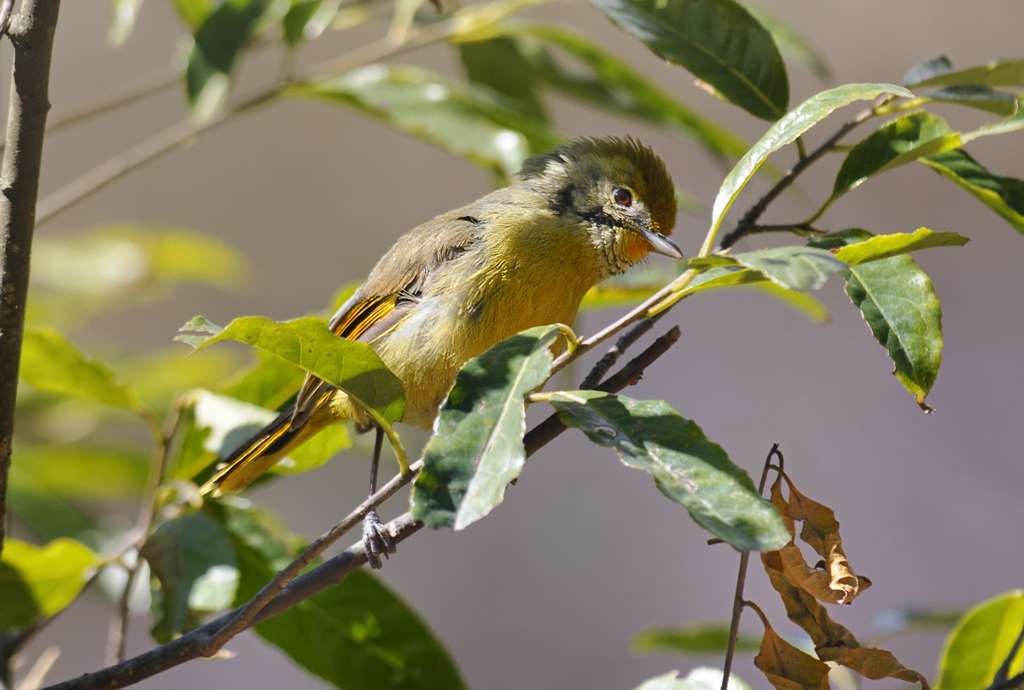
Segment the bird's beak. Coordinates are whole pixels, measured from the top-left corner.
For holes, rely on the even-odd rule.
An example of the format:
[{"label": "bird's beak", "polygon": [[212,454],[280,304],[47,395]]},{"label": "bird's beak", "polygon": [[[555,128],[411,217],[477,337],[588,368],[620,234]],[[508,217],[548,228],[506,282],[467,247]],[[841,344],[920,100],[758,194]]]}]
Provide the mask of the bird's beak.
[{"label": "bird's beak", "polygon": [[685,259],[684,254],[676,244],[670,239],[660,233],[649,230],[644,230],[642,234],[644,238],[650,245],[652,251],[676,259]]}]

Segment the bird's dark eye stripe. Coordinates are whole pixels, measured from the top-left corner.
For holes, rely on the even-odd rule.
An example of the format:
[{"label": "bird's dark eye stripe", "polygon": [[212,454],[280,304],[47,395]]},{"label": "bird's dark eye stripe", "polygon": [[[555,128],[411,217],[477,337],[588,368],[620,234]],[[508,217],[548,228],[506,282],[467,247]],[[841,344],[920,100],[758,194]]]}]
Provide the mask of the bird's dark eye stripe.
[{"label": "bird's dark eye stripe", "polygon": [[572,197],[576,187],[573,183],[568,183],[558,191],[550,206],[551,211],[557,215],[561,215],[567,211],[572,207]]},{"label": "bird's dark eye stripe", "polygon": [[613,190],[612,196],[615,203],[628,208],[633,202],[633,196],[630,190],[620,187]]},{"label": "bird's dark eye stripe", "polygon": [[625,226],[623,222],[607,213],[599,206],[581,214],[583,219],[594,225],[616,228],[621,228]]}]

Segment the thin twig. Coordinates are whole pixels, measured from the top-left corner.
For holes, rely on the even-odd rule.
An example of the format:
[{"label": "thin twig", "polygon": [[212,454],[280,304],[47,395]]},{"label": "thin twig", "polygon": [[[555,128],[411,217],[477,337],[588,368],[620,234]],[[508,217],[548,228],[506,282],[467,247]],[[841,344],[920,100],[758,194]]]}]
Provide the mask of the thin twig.
[{"label": "thin twig", "polygon": [[51,132],[136,102],[148,96],[155,94],[180,82],[182,78],[182,70],[179,66],[168,65],[150,73],[143,75],[124,84],[119,85],[108,91],[89,97],[82,101],[54,111],[47,122],[47,131]]},{"label": "thin twig", "polygon": [[615,345],[596,363],[580,385],[580,389],[592,389],[597,386],[611,367],[617,362],[624,352],[652,328],[663,315],[663,313],[654,317],[641,321],[619,338]]},{"label": "thin twig", "polygon": [[[723,670],[722,690],[727,690],[738,636],[740,619],[745,602],[743,598],[746,574],[750,555],[750,551],[744,551],[741,555],[734,597],[732,615],[730,623],[729,640]],[[784,459],[778,448],[779,444],[775,443],[766,458],[758,489],[759,495],[763,493],[771,463],[773,457],[779,457],[780,466],[784,463]]]},{"label": "thin twig", "polygon": [[831,150],[836,143],[857,126],[875,115],[875,108],[870,108],[861,112],[852,120],[846,123],[834,134],[815,150],[800,159],[786,175],[781,179],[760,199],[748,211],[741,219],[734,230],[723,238],[720,244],[720,249],[726,249],[734,245],[737,241],[750,232],[769,205],[773,201],[795,181],[798,176],[812,164]]},{"label": "thin twig", "polygon": [[[185,662],[217,652],[210,646],[211,640],[241,612],[241,608],[230,612],[168,643],[114,666],[48,687],[47,690],[109,690],[129,686]],[[296,605],[322,591],[338,583],[357,568],[367,563],[365,548],[361,540],[337,556],[293,581],[256,615],[250,624],[255,625]],[[419,530],[423,525],[406,512],[385,526],[395,543],[399,543]]]},{"label": "thin twig", "polygon": [[[59,0],[24,0],[21,14],[8,25],[7,32],[14,46],[6,147],[0,172],[0,320],[0,554],[6,535],[7,497],[19,369],[21,356],[31,248],[33,238],[45,125],[49,108],[48,93],[53,38],[59,13]],[[5,658],[0,665],[4,669],[8,666]]]}]

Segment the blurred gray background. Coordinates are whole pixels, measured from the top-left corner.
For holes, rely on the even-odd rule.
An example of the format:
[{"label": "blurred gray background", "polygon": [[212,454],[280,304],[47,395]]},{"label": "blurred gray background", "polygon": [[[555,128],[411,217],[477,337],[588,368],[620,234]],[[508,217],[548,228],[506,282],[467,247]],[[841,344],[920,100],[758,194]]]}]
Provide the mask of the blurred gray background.
[{"label": "blurred gray background", "polygon": [[[965,607],[1022,584],[1019,548],[1024,466],[1021,462],[1021,266],[1024,238],[965,193],[916,164],[869,182],[837,204],[823,222],[833,231],[857,224],[879,234],[926,227],[963,233],[973,240],[963,249],[936,249],[917,255],[943,302],[946,345],[941,373],[929,399],[937,414],[924,415],[890,373],[891,364],[835,280],[820,294],[833,311],[833,321],[821,326],[754,292],[714,294],[683,302],[660,326],[681,325],[684,338],[628,395],[669,400],[755,476],[773,442],[779,442],[798,488],[837,510],[853,567],[875,581],[869,593],[832,615],[870,643],[876,614],[891,607]],[[629,637],[648,626],[727,620],[739,556],[725,546],[711,547],[683,510],[657,493],[649,476],[623,467],[614,455],[569,432],[536,456],[496,513],[462,533],[424,532],[402,545],[381,576],[417,609],[449,647],[472,688],[630,688],[652,675],[722,660],[637,657],[629,652]],[[418,223],[487,192],[486,176],[469,165],[358,115],[317,103],[284,103],[238,119],[120,180],[39,230],[42,237],[116,220],[179,225],[215,234],[242,249],[256,264],[256,278],[245,292],[186,289],[176,299],[101,323],[105,333],[145,347],[167,347],[180,324],[200,312],[219,324],[246,313],[285,318],[323,309],[338,286],[363,276],[397,236]],[[828,85],[851,82],[899,82],[910,65],[942,53],[964,67],[1003,57],[1021,57],[1024,5],[1020,1],[868,0],[852,3],[777,0],[760,4],[793,26],[825,55],[836,74],[826,85],[791,66],[793,105]],[[108,2],[64,1],[53,63],[52,100],[57,110],[168,64],[182,30],[163,0],[145,2],[134,37],[119,51],[107,47]],[[114,154],[186,116],[182,93],[172,90],[107,117],[62,131],[47,141],[41,194],[52,192]],[[328,528],[364,495],[367,458],[352,450],[316,472],[275,483],[250,495],[310,539]],[[665,65],[585,3],[536,8],[529,16],[570,23],[614,48],[663,86],[754,141],[768,126],[696,89],[687,71]],[[324,687],[273,648],[248,633],[230,644],[234,660],[190,663],[145,682],[143,687]],[[725,172],[689,142],[555,100],[556,124],[572,135],[633,134],[656,148],[680,185],[709,206]],[[50,644],[62,648],[52,682],[101,668],[111,605],[96,593],[85,598],[28,648],[29,661]],[[884,642],[905,664],[933,676],[942,633],[904,634]],[[1020,134],[973,143],[969,150],[994,171],[1024,177]],[[795,633],[755,559],[746,589],[785,633]],[[247,61],[236,93],[243,94],[277,74],[276,55]],[[399,58],[450,73],[459,69],[455,53],[441,45]],[[688,254],[697,252],[706,221],[682,215],[674,237]],[[768,214],[766,223],[803,218],[812,207],[791,193]],[[838,158],[800,181],[818,199],[830,188]],[[146,618],[133,620],[129,652],[151,648]],[[344,40],[331,35],[306,51],[321,59],[346,49]],[[594,332],[617,312],[591,312],[576,325],[578,333]],[[736,671],[756,688],[768,686],[745,655]],[[856,111],[849,109],[809,135],[813,145]],[[758,179],[735,206],[744,210],[766,186]],[[386,518],[403,511],[402,498],[383,510]],[[775,239],[753,238],[740,249],[756,249]],[[978,119],[947,110],[955,125]],[[748,614],[743,627],[757,634],[760,624]],[[777,158],[780,168],[793,163],[789,150]]]}]

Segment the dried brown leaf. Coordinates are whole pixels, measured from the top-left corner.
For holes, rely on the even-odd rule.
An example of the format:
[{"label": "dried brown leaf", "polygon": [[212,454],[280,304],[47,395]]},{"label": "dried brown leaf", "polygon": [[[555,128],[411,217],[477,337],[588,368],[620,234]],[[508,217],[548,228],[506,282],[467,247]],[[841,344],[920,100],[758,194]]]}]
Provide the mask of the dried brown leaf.
[{"label": "dried brown leaf", "polygon": [[[842,548],[842,541],[834,511],[800,493],[785,475],[780,474],[771,489],[771,501],[782,515],[790,532],[794,539],[780,551],[786,574],[792,583],[804,589],[821,601],[836,604],[850,604],[857,595],[872,584],[869,579],[857,575],[853,570]],[[822,567],[813,568],[808,565],[795,541],[795,521],[803,521],[800,538],[818,553],[823,559]],[[785,478],[789,489],[789,500],[783,498],[782,483]]]},{"label": "dried brown leaf", "polygon": [[850,648],[841,646],[835,647],[820,647],[816,650],[819,657],[826,661],[832,661],[857,672],[869,679],[874,680],[886,678],[892,678],[909,682],[919,682],[924,690],[929,690],[929,686],[925,677],[918,672],[905,667],[894,657],[892,653],[882,649],[863,647]]},{"label": "dried brown leaf", "polygon": [[754,659],[755,666],[763,672],[776,690],[830,690],[828,678],[829,667],[824,663],[800,650],[779,637],[764,618],[766,627],[759,654]]}]

